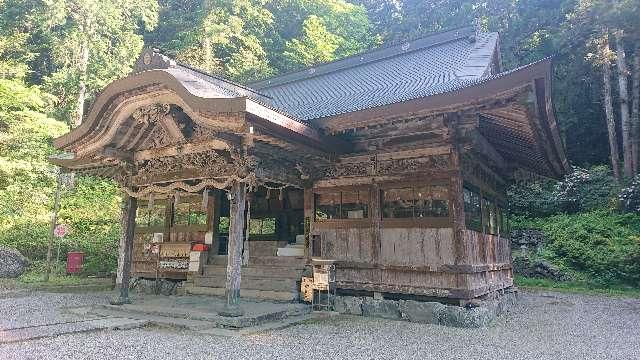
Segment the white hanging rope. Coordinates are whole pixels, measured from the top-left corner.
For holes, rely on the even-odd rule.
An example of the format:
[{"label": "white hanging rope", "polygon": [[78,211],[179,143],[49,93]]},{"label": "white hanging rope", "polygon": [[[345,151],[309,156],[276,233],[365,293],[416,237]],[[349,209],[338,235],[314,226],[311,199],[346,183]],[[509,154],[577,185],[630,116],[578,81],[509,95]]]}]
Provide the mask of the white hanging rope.
[{"label": "white hanging rope", "polygon": [[258,183],[253,173],[244,178],[240,178],[236,176],[229,177],[225,180],[205,179],[194,185],[187,184],[186,182],[180,181],[174,182],[164,186],[156,185],[150,185],[145,187],[138,191],[135,191],[127,187],[122,188],[129,196],[138,198],[145,197],[151,194],[167,194],[174,193],[178,190],[183,190],[188,193],[198,193],[206,187],[211,187],[219,189],[225,189],[230,187],[233,181],[243,182],[250,185]]}]

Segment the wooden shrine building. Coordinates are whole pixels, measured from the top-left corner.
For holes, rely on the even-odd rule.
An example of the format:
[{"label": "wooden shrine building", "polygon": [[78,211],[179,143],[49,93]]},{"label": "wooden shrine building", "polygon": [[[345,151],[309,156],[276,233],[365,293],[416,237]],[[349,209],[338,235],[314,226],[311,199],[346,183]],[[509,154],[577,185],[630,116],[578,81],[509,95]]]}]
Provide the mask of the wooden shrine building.
[{"label": "wooden shrine building", "polygon": [[[152,50],[143,51],[132,74],[109,85],[98,95],[82,125],[54,141],[63,153],[51,160],[67,170],[116,179],[128,196],[128,222],[121,261],[126,273],[139,277],[186,280],[191,292],[227,294],[233,304],[241,288],[244,295],[296,299],[303,269],[312,257],[336,260],[338,292],[460,299],[472,299],[514,284],[505,208],[505,183],[519,169],[559,178],[569,169],[556,124],[551,97],[551,62],[547,59],[506,72],[501,69],[498,33],[478,33],[472,28],[459,28],[246,85],[237,84],[178,63]],[[206,250],[194,257],[192,249]]]}]

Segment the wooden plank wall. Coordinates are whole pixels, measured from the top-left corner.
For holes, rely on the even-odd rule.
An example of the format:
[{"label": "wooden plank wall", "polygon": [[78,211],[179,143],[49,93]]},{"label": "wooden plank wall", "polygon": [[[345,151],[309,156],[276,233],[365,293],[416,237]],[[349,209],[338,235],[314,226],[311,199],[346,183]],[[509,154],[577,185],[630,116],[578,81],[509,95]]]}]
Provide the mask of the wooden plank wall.
[{"label": "wooden plank wall", "polygon": [[381,228],[381,246],[380,263],[388,265],[413,266],[426,266],[435,267],[444,264],[452,264],[454,259],[453,236],[452,228]]},{"label": "wooden plank wall", "polygon": [[334,259],[339,261],[362,262],[373,262],[372,240],[373,236],[371,228],[323,228],[320,232],[322,244],[322,257],[330,259]]},{"label": "wooden plank wall", "polygon": [[[374,124],[349,127],[342,123],[330,125],[330,132],[338,134],[350,141],[361,151],[358,156],[340,158],[333,170],[314,183],[315,190],[337,189],[341,187],[371,188],[369,219],[314,222],[313,189],[306,189],[305,216],[311,219],[311,234],[322,242],[321,257],[337,260],[337,279],[339,288],[370,291],[461,298],[468,299],[512,284],[509,240],[495,235],[486,235],[464,229],[464,212],[462,208],[462,178],[466,180],[461,157],[469,148],[458,135],[477,126],[477,115],[452,113],[391,120],[380,119]],[[410,219],[395,224],[380,218],[379,189],[385,184],[400,185],[410,182],[426,182],[437,179],[447,181],[450,185],[449,207],[451,215],[444,223],[427,223]]]}]

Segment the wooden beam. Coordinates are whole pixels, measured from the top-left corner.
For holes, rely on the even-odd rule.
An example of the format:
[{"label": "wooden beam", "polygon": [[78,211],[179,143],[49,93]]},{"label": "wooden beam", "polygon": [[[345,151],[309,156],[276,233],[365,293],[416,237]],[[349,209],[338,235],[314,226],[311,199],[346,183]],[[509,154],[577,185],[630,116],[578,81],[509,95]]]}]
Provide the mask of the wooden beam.
[{"label": "wooden beam", "polygon": [[243,315],[243,311],[240,306],[241,271],[243,238],[245,228],[246,190],[246,183],[234,181],[231,188],[230,211],[230,225],[228,243],[227,278],[226,279],[226,297],[227,301],[224,309],[219,314],[222,316],[235,317]]},{"label": "wooden beam", "polygon": [[178,146],[174,145],[160,148],[145,150],[135,152],[134,157],[136,161],[148,160],[149,159],[161,157],[174,156],[183,154],[196,153],[211,150],[228,150],[230,147],[228,142],[223,140],[214,139],[212,140],[183,144]]},{"label": "wooden beam", "polygon": [[134,159],[134,154],[131,152],[109,147],[105,147],[102,151],[100,155],[108,158],[112,158],[120,160],[128,163],[132,163]]},{"label": "wooden beam", "polygon": [[508,166],[505,160],[500,154],[478,130],[472,130],[469,135],[472,146],[472,148],[492,162],[493,165],[500,169],[504,169]]}]

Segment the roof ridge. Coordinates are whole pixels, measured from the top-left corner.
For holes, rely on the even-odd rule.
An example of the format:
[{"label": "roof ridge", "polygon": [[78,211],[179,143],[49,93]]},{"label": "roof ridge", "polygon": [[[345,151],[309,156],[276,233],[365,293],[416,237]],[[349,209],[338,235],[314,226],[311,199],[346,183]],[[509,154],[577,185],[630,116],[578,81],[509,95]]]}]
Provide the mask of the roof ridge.
[{"label": "roof ridge", "polygon": [[[273,77],[249,83],[248,86],[259,90],[270,87],[282,85],[300,80],[319,76],[355,67],[363,64],[375,62],[423,49],[440,45],[449,42],[465,38],[475,34],[475,28],[471,26],[463,26],[432,33],[405,41],[401,43],[391,43],[340,59],[289,72]],[[399,47],[403,52],[396,52]],[[352,61],[358,57],[360,61]],[[365,55],[367,58],[365,62]]]},{"label": "roof ridge", "polygon": [[222,82],[227,87],[222,87],[228,90],[239,92],[238,90],[246,91],[265,98],[272,99],[267,95],[263,94],[256,90],[248,86],[234,81],[227,78],[209,73],[189,65],[176,61],[177,65],[186,69],[193,73],[211,78],[212,79]]}]

